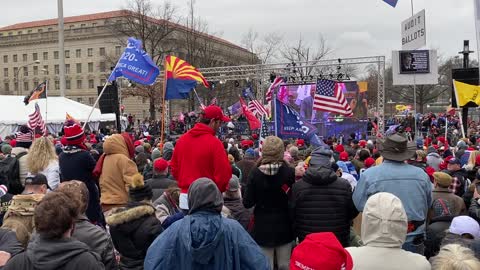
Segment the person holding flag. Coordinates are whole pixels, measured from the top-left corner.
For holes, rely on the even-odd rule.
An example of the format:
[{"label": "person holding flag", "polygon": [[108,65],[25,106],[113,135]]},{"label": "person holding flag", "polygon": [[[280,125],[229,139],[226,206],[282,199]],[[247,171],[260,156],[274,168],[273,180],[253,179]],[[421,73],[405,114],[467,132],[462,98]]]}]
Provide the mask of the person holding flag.
[{"label": "person holding flag", "polygon": [[188,210],[188,190],[192,182],[202,177],[206,177],[213,180],[221,192],[225,191],[232,175],[232,169],[226,153],[222,143],[215,135],[222,123],[231,121],[224,115],[220,107],[212,105],[206,107],[200,115],[199,122],[190,130],[185,135],[181,136],[175,146],[170,166],[172,174],[177,181],[181,190],[179,207],[184,210]]}]

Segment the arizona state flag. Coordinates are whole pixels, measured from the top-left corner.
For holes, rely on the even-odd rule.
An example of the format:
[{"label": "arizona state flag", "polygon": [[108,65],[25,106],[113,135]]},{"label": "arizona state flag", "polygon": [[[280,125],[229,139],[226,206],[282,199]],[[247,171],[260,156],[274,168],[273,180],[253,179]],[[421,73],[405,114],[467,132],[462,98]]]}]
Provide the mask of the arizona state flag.
[{"label": "arizona state flag", "polygon": [[196,87],[198,83],[201,83],[207,88],[211,87],[202,74],[194,67],[185,61],[181,59],[174,56],[167,56],[165,60],[165,73],[166,89],[165,98],[166,100],[177,99],[184,99],[188,98],[189,93],[192,89]]},{"label": "arizona state flag", "polygon": [[480,105],[480,86],[477,86],[464,83],[453,80],[453,82],[454,90],[457,102],[457,106],[461,107],[466,105],[467,103],[472,102],[478,105]]},{"label": "arizona state flag", "polygon": [[24,98],[24,102],[26,106],[27,105],[30,104],[28,103],[34,100],[43,98],[47,98],[47,81],[45,81],[41,83]]}]

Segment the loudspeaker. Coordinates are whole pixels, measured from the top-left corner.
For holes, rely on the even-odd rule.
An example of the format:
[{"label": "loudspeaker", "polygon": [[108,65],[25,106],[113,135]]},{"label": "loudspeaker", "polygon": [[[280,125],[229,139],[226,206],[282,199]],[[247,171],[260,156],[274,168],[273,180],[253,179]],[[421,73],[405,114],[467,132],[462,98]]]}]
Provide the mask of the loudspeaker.
[{"label": "loudspeaker", "polygon": [[[473,85],[479,85],[479,69],[477,68],[461,68],[457,69],[452,69],[452,79],[465,83]],[[453,84],[452,82],[452,107],[456,108],[457,106]],[[463,106],[464,107],[478,107],[475,103],[471,102],[470,102]]]},{"label": "loudspeaker", "polygon": [[[116,113],[118,110],[118,90],[116,85],[108,85],[105,90],[99,101],[99,107],[102,114],[107,113]],[[100,94],[103,88],[103,86],[98,86],[97,88],[98,94]]]}]

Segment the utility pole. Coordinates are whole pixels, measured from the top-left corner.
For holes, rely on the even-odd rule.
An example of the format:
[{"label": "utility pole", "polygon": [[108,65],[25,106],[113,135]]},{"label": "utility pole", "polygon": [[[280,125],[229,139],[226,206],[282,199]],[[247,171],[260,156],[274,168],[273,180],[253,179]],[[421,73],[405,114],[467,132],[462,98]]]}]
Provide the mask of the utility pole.
[{"label": "utility pole", "polygon": [[60,96],[64,97],[65,95],[66,82],[65,79],[65,58],[64,37],[64,27],[63,6],[63,0],[57,0],[58,16],[58,33],[59,55],[59,65],[60,87]]}]

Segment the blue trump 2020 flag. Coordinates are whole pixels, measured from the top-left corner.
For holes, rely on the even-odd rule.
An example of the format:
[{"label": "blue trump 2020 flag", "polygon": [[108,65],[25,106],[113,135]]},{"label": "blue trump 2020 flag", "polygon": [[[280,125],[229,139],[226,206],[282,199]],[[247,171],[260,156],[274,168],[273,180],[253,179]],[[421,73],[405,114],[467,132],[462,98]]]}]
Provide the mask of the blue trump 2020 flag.
[{"label": "blue trump 2020 flag", "polygon": [[[283,139],[295,138],[299,138],[309,140],[314,136],[317,130],[313,125],[307,122],[301,117],[299,113],[289,106],[276,99],[276,108],[275,106],[276,114],[276,119],[277,124],[276,126],[277,136]],[[319,138],[313,138],[315,142]]]},{"label": "blue trump 2020 flag", "polygon": [[398,2],[398,0],[383,0],[384,2],[395,8]]},{"label": "blue trump 2020 flag", "polygon": [[117,78],[122,76],[128,79],[144,85],[151,85],[155,82],[156,78],[159,74],[159,68],[155,64],[150,57],[142,48],[142,42],[132,37],[128,39],[127,47],[117,63],[108,80],[110,82],[114,81]]}]

